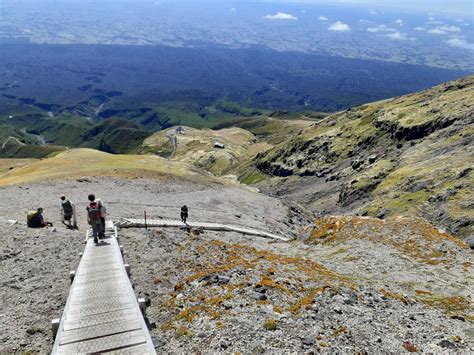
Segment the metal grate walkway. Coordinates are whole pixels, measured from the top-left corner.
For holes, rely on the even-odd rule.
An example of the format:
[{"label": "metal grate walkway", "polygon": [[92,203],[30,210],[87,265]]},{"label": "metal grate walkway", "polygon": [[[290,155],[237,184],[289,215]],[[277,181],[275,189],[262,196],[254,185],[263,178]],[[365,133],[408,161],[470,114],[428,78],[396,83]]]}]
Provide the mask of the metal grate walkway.
[{"label": "metal grate walkway", "polygon": [[106,238],[101,240],[95,245],[92,238],[87,238],[84,252],[75,275],[57,333],[54,344],[52,354],[104,353],[125,354],[155,354],[153,344],[125,268],[117,238],[117,231],[112,222],[107,220],[106,227]]}]

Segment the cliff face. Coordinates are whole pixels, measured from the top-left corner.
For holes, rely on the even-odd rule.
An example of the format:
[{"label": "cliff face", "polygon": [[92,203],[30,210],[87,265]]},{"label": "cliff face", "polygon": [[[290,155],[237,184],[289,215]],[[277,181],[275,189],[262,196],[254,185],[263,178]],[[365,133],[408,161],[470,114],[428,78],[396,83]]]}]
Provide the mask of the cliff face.
[{"label": "cliff face", "polygon": [[254,163],[259,171],[275,177],[261,187],[267,192],[293,200],[311,210],[322,214],[347,212],[382,217],[397,215],[419,215],[457,235],[467,236],[473,233],[473,214],[472,195],[473,177],[472,168],[474,121],[474,76],[469,76],[421,92],[357,107],[332,115],[316,123],[296,136],[283,142],[268,152],[257,156]]}]

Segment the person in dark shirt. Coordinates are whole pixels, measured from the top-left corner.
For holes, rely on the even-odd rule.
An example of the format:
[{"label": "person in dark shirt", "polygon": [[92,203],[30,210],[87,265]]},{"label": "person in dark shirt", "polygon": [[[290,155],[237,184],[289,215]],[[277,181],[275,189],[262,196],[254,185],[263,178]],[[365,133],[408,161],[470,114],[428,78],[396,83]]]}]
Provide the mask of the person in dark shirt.
[{"label": "person in dark shirt", "polygon": [[181,218],[182,222],[186,224],[186,221],[188,217],[188,209],[186,205],[185,205],[181,207]]},{"label": "person in dark shirt", "polygon": [[36,212],[28,216],[28,227],[33,228],[42,228],[48,226],[52,226],[51,222],[44,221],[43,214],[42,216],[43,210],[43,208],[39,207]]}]

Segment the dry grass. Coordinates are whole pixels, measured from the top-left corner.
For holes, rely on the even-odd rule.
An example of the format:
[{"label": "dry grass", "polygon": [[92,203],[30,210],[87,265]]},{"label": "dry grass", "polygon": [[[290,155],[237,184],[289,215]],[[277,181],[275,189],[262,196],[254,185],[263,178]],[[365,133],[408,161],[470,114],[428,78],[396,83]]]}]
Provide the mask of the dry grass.
[{"label": "dry grass", "polygon": [[[204,169],[211,172],[216,175],[221,175],[229,173],[232,169],[236,168],[260,152],[270,149],[273,146],[263,142],[259,142],[253,134],[241,128],[232,128],[219,130],[199,129],[185,127],[185,133],[177,135],[178,146],[175,154],[172,160],[188,163]],[[175,128],[171,128],[167,130],[159,132],[146,139],[143,146],[145,147],[157,150],[162,150],[168,147],[169,141],[167,134],[174,132]],[[225,145],[225,149],[214,148],[214,142],[220,142]]]},{"label": "dry grass", "polygon": [[[56,179],[69,179],[83,177],[92,177],[96,176],[105,177],[138,178],[145,178],[164,179],[170,176],[203,180],[207,179],[202,176],[190,166],[184,163],[168,161],[159,157],[148,155],[139,156],[133,155],[114,155],[90,149],[73,149],[61,153],[53,157],[41,160],[14,160],[4,159],[0,160],[0,186]],[[17,168],[5,171],[6,167],[11,166],[16,163]]]}]

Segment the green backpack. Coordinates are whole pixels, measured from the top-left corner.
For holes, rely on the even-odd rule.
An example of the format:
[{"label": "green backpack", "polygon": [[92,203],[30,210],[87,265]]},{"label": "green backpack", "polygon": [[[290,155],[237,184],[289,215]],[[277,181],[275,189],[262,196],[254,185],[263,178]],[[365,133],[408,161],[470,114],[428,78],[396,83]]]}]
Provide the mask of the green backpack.
[{"label": "green backpack", "polygon": [[73,212],[73,208],[71,202],[68,200],[64,200],[66,201],[62,201],[62,207],[64,211],[65,214],[72,214]]}]

